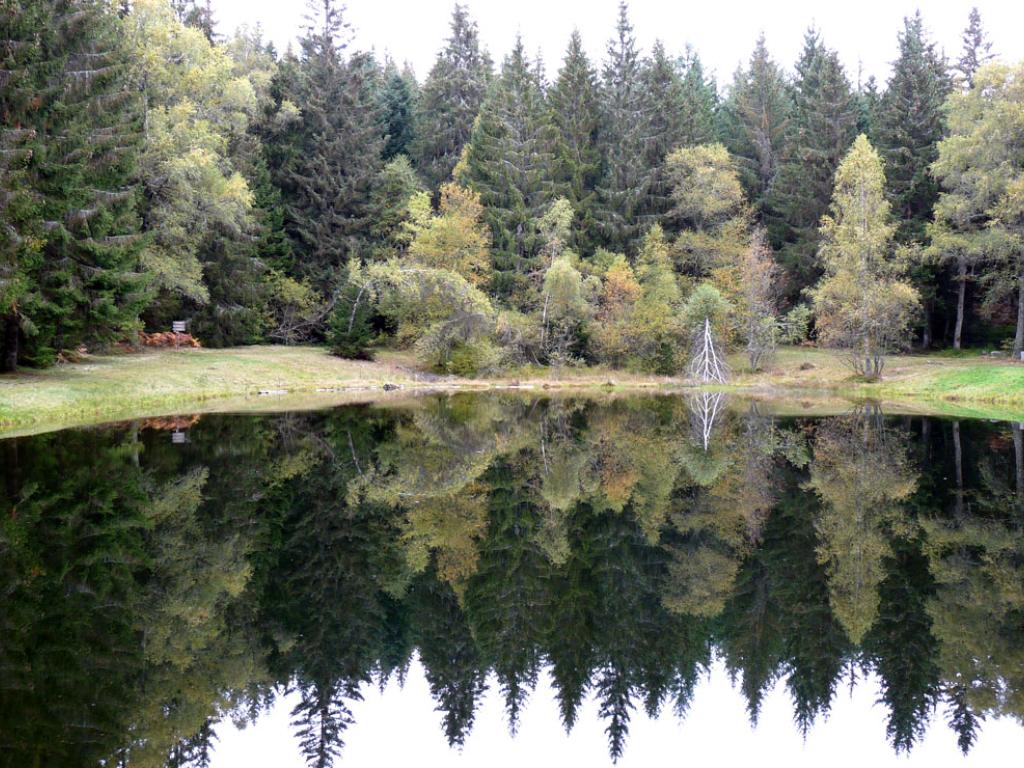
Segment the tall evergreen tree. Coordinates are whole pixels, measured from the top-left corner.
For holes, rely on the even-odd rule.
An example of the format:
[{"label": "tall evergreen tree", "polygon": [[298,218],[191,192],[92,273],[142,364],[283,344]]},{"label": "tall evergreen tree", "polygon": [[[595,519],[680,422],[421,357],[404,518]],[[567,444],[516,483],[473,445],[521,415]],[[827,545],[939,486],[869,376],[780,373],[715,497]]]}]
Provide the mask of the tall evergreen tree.
[{"label": "tall evergreen tree", "polygon": [[619,5],[616,34],[608,43],[602,86],[603,115],[600,144],[603,162],[603,177],[598,187],[599,197],[598,218],[602,244],[612,250],[633,251],[644,228],[641,214],[651,180],[645,156],[647,131],[650,120],[642,79],[642,66],[626,4],[623,0]]},{"label": "tall evergreen tree", "polygon": [[351,256],[360,254],[364,239],[373,223],[369,200],[382,163],[383,138],[379,109],[371,88],[373,69],[367,55],[358,53],[345,60],[343,53],[347,45],[343,37],[348,28],[333,0],[311,0],[306,30],[302,39],[296,102],[302,114],[297,133],[297,144],[280,173],[288,218],[286,227],[296,246],[296,271],[324,288],[337,282],[338,274]]},{"label": "tall evergreen tree", "polygon": [[413,148],[413,154],[418,170],[431,187],[435,189],[448,180],[461,154],[463,147],[469,141],[474,121],[486,94],[491,72],[491,61],[486,51],[480,48],[476,23],[471,20],[464,6],[456,4],[453,11],[450,36],[445,47],[440,53],[424,85],[417,118],[418,136]]},{"label": "tall evergreen tree", "polygon": [[[900,54],[893,66],[893,73],[879,104],[875,134],[879,151],[885,163],[887,188],[899,226],[896,236],[898,243],[923,242],[927,238],[926,228],[938,197],[938,185],[929,169],[938,156],[937,145],[944,133],[943,103],[952,88],[945,59],[926,35],[921,14],[904,19],[904,28],[899,37]],[[936,301],[937,268],[923,264],[915,270],[913,281],[921,293],[923,306],[922,344],[927,348],[931,343],[931,319]]]},{"label": "tall evergreen tree", "polygon": [[787,272],[789,294],[795,297],[801,289],[815,282],[818,276],[816,261],[820,219],[827,209],[835,172],[856,135],[857,116],[855,98],[837,54],[823,45],[819,33],[812,28],[805,35],[804,49],[796,66],[797,77],[793,85],[793,109],[787,143],[771,198],[771,206],[778,214],[784,239],[779,256]]},{"label": "tall evergreen tree", "polygon": [[598,136],[600,121],[597,75],[584,50],[579,32],[573,31],[559,74],[546,96],[554,132],[553,177],[556,195],[567,198],[573,208],[575,221],[572,230],[573,245],[581,252],[588,253],[593,249],[595,233],[594,211],[596,186],[600,178],[601,164]]},{"label": "tall evergreen tree", "polygon": [[[791,95],[783,71],[770,57],[763,34],[758,38],[747,69],[737,70],[720,113],[721,135],[726,146],[738,160],[742,181],[748,197],[756,213],[768,220],[770,196],[785,145],[791,109]],[[769,230],[774,243],[778,239],[775,233]]]},{"label": "tall evergreen tree", "polygon": [[537,257],[540,244],[533,221],[540,216],[551,198],[552,130],[540,83],[526,56],[522,40],[517,38],[515,46],[503,63],[500,75],[494,83],[474,128],[467,156],[466,170],[462,178],[480,196],[493,237],[493,292],[520,308],[532,307],[537,291],[530,278],[538,270]]},{"label": "tall evergreen tree", "polygon": [[7,119],[0,138],[17,167],[21,188],[7,198],[7,208],[15,203],[5,236],[14,255],[3,262],[15,264],[13,290],[0,286],[0,299],[4,299],[3,367],[8,368],[19,360],[40,364],[52,362],[58,352],[82,345],[106,345],[137,326],[139,312],[146,302],[145,281],[138,269],[140,246],[133,174],[141,137],[139,102],[127,88],[126,60],[119,46],[118,17],[106,3],[97,1],[28,3],[5,15],[4,58],[14,64],[14,78],[5,81],[0,107]]},{"label": "tall evergreen tree", "polygon": [[688,46],[679,64],[682,74],[681,94],[682,100],[681,129],[683,146],[691,146],[715,142],[717,138],[716,113],[718,106],[718,96],[714,78],[705,74],[704,68],[697,52],[692,47]]},{"label": "tall evergreen tree", "polygon": [[656,41],[642,76],[646,109],[649,118],[644,145],[644,161],[650,177],[650,185],[643,208],[645,214],[656,220],[660,219],[671,207],[670,190],[663,173],[664,160],[672,150],[685,144],[688,137],[685,122],[687,105],[684,95],[683,83],[675,62],[669,58],[661,41]]},{"label": "tall evergreen tree", "polygon": [[993,59],[995,55],[991,52],[992,44],[988,39],[981,22],[981,17],[977,7],[973,7],[969,13],[968,24],[962,35],[963,45],[962,53],[955,67],[958,83],[963,90],[970,89],[973,85],[974,76],[978,69]]},{"label": "tall evergreen tree", "polygon": [[925,225],[930,218],[938,192],[937,184],[929,171],[929,165],[937,158],[937,144],[943,134],[942,104],[951,89],[945,59],[926,35],[920,12],[904,19],[904,28],[899,37],[900,54],[893,66],[893,72],[879,105],[876,137],[879,150],[885,162],[888,191],[893,203],[893,211],[901,223],[896,237],[903,242],[923,239]]},{"label": "tall evergreen tree", "polygon": [[417,97],[418,85],[410,69],[401,71],[390,58],[384,67],[382,84],[379,95],[387,139],[383,151],[383,160],[389,160],[399,154],[408,154],[415,135],[414,113]]}]

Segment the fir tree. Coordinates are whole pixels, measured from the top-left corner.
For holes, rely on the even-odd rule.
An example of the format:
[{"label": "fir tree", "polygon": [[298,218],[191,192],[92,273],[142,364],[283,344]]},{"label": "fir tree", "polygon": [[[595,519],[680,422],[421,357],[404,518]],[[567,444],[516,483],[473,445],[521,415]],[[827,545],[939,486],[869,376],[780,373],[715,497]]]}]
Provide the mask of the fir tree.
[{"label": "fir tree", "polygon": [[803,288],[815,282],[818,276],[816,264],[819,221],[827,209],[835,172],[856,135],[857,116],[855,99],[836,52],[826,48],[815,29],[806,33],[803,52],[796,66],[797,77],[793,85],[793,108],[786,148],[772,195],[771,206],[781,218],[784,236],[780,259],[787,271],[790,295],[794,296]]},{"label": "fir tree", "polygon": [[540,245],[532,221],[539,217],[551,198],[551,126],[539,82],[526,57],[521,39],[517,39],[514,49],[505,60],[473,130],[463,180],[479,194],[493,238],[493,291],[519,308],[531,307],[536,298],[536,286],[531,285],[531,277],[538,267],[536,256]]},{"label": "fir tree", "polygon": [[721,134],[727,148],[738,160],[742,181],[748,197],[756,212],[764,219],[769,219],[769,199],[785,145],[791,109],[791,95],[783,73],[768,53],[764,35],[758,38],[747,69],[737,70],[721,113]]},{"label": "fir tree", "polygon": [[643,230],[642,211],[651,182],[649,169],[646,163],[646,139],[649,121],[649,106],[644,93],[640,56],[629,18],[627,3],[620,2],[615,36],[609,41],[603,74],[602,95],[604,110],[600,137],[603,165],[603,177],[598,188],[599,205],[597,215],[602,245],[611,250],[632,252]]},{"label": "fir tree", "polygon": [[491,61],[486,52],[480,48],[476,23],[471,20],[464,6],[456,4],[453,11],[450,36],[445,47],[440,53],[424,84],[417,117],[418,136],[412,150],[418,170],[430,186],[435,189],[449,179],[465,144],[469,141],[474,121],[486,94],[491,72]]},{"label": "fir tree", "polygon": [[586,55],[579,32],[573,31],[562,65],[555,82],[548,92],[547,100],[554,132],[553,178],[556,194],[569,200],[574,212],[574,224],[571,235],[576,249],[583,253],[591,252],[594,245],[594,219],[595,189],[600,177],[601,165],[600,151],[597,143],[600,121],[597,76]]},{"label": "fir tree", "polygon": [[371,90],[373,67],[366,54],[356,54],[345,60],[343,34],[348,28],[333,0],[311,0],[311,11],[302,44],[296,103],[302,112],[295,149],[282,169],[282,185],[287,212],[287,228],[296,248],[296,272],[315,281],[322,289],[336,282],[349,257],[360,253],[373,220],[373,212],[368,204],[381,166],[382,134],[379,112]]}]

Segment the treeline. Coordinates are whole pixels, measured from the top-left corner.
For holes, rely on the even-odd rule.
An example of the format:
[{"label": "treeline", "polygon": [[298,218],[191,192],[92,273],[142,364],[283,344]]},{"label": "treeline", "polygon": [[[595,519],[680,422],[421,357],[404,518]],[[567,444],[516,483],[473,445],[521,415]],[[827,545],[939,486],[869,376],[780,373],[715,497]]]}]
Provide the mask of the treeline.
[{"label": "treeline", "polygon": [[[695,328],[706,327],[721,341],[743,343],[755,368],[780,341],[806,338],[858,350],[857,368],[871,376],[887,349],[911,344],[962,343],[966,326],[972,341],[996,343],[1016,321],[1015,353],[1024,345],[1024,280],[1020,194],[1024,152],[1016,140],[1021,78],[992,59],[977,11],[971,13],[960,58],[950,63],[928,38],[920,14],[906,19],[889,82],[855,82],[813,28],[791,75],[770,57],[764,38],[721,90],[690,47],[677,56],[658,42],[647,55],[638,48],[624,2],[602,63],[591,62],[575,33],[553,77],[521,40],[496,68],[464,7],[455,6],[448,39],[422,84],[408,68],[353,48],[351,32],[334,0],[313,0],[298,49],[279,54],[255,28],[220,39],[210,8],[190,0],[0,0],[0,157],[2,368],[42,364],[131,339],[138,329],[163,330],[179,318],[207,345],[327,340],[340,355],[362,357],[380,342],[415,347],[426,365],[455,373],[485,372],[508,365],[595,362],[674,374],[685,364]],[[843,210],[862,190],[873,194],[870,211]],[[836,173],[849,154],[845,189]]]},{"label": "treeline", "polygon": [[0,744],[0,766],[204,766],[227,721],[250,722],[290,691],[292,730],[310,767],[337,765],[365,687],[404,679],[415,658],[422,664],[432,699],[420,709],[454,746],[464,745],[490,686],[514,731],[539,681],[548,675],[567,732],[582,717],[600,717],[613,759],[627,751],[630,725],[637,712],[683,718],[714,658],[725,662],[755,724],[767,695],[784,685],[797,727],[808,733],[852,685],[877,684],[886,737],[896,751],[907,751],[947,723],[965,754],[991,719],[1020,719],[1024,710],[1024,536],[1024,434],[1019,426],[923,419],[885,420],[871,411],[818,420],[791,420],[725,409],[706,421],[702,397],[588,401],[461,397],[421,400],[414,409],[358,407],[250,418],[202,417],[182,445],[143,425],[0,441]]}]

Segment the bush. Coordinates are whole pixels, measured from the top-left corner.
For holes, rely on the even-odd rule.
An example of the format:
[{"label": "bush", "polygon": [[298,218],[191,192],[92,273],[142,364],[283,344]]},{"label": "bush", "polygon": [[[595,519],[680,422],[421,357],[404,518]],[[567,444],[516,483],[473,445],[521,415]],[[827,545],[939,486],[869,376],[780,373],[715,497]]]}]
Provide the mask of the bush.
[{"label": "bush", "polygon": [[[369,348],[374,339],[373,321],[376,310],[365,295],[359,297],[359,287],[349,283],[343,292],[331,316],[327,339],[332,354],[349,359],[368,359],[372,357]],[[353,305],[356,309],[353,315]]]},{"label": "bush", "polygon": [[501,366],[502,352],[492,341],[486,340],[459,343],[452,350],[445,368],[445,372],[456,376],[469,377],[484,374],[491,374],[497,372]]}]

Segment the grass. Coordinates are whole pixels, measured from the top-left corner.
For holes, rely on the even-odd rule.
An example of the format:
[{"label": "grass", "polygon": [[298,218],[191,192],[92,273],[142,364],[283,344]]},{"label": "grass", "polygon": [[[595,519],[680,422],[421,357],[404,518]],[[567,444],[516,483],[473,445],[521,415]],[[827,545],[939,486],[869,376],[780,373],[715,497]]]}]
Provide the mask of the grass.
[{"label": "grass", "polygon": [[[402,393],[427,389],[475,389],[513,387],[520,389],[625,391],[629,390],[672,391],[686,386],[680,379],[648,376],[599,368],[525,368],[502,378],[485,380],[430,376],[419,371],[407,354],[383,351],[374,362],[341,360],[316,347],[257,346],[222,350],[167,350],[89,357],[82,363],[0,377],[0,434],[21,434],[63,427],[187,412],[295,409],[382,398],[384,383],[397,384]],[[878,399],[899,411],[1024,420],[1024,366],[979,355],[954,357],[933,355],[895,356],[888,361],[883,381],[869,383],[856,380],[835,353],[818,349],[784,348],[765,372],[745,373],[739,356],[731,360],[735,374],[726,390],[779,403],[791,403],[798,411],[835,410],[858,398]]]}]

